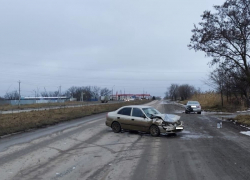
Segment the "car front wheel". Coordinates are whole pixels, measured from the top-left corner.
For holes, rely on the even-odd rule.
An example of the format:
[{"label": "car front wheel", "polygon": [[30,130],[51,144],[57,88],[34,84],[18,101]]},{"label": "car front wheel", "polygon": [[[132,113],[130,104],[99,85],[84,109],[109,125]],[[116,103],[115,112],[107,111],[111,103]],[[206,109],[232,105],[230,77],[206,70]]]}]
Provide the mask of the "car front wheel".
[{"label": "car front wheel", "polygon": [[117,122],[113,122],[111,127],[114,133],[119,133],[121,131],[121,127],[119,123]]},{"label": "car front wheel", "polygon": [[160,135],[160,131],[158,127],[159,126],[153,125],[150,127],[150,134],[155,137]]}]

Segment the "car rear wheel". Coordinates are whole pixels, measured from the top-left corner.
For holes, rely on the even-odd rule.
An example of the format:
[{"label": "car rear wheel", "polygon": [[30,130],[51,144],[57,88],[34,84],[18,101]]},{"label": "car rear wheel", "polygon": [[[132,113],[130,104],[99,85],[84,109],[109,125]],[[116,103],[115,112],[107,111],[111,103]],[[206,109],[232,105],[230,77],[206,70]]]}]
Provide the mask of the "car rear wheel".
[{"label": "car rear wheel", "polygon": [[197,114],[201,114],[201,112],[197,112]]},{"label": "car rear wheel", "polygon": [[155,137],[160,135],[160,131],[158,127],[156,125],[152,125],[150,128],[150,134]]},{"label": "car rear wheel", "polygon": [[119,133],[121,131],[121,127],[119,123],[117,122],[113,122],[111,127],[114,133]]}]

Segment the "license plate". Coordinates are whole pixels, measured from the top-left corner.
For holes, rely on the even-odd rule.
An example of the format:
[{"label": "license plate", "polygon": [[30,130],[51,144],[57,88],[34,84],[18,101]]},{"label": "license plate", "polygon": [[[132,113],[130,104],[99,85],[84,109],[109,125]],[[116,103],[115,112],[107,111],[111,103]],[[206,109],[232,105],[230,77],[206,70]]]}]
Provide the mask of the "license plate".
[{"label": "license plate", "polygon": [[196,108],[196,106],[191,106],[192,108]]},{"label": "license plate", "polygon": [[176,127],[176,129],[183,129],[183,127]]}]

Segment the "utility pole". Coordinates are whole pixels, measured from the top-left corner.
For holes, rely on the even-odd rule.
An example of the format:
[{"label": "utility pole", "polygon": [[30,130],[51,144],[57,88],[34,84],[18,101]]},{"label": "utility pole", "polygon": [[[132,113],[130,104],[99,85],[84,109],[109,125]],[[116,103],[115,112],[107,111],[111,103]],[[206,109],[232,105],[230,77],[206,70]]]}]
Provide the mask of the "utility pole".
[{"label": "utility pole", "polygon": [[20,85],[21,81],[19,80],[18,84],[19,82],[19,99],[18,106],[20,109]]},{"label": "utility pole", "polygon": [[83,95],[86,93],[82,92],[81,91],[81,96],[80,101],[84,102],[83,101]]},{"label": "utility pole", "polygon": [[45,97],[48,97],[48,94],[45,87],[44,88],[46,94]]},{"label": "utility pole", "polygon": [[35,92],[35,104],[37,102],[36,97],[36,90],[32,90]]},{"label": "utility pole", "polygon": [[115,84],[112,88],[112,102],[113,100],[113,89],[115,86]]},{"label": "utility pole", "polygon": [[61,102],[61,86],[59,86],[59,102]]}]

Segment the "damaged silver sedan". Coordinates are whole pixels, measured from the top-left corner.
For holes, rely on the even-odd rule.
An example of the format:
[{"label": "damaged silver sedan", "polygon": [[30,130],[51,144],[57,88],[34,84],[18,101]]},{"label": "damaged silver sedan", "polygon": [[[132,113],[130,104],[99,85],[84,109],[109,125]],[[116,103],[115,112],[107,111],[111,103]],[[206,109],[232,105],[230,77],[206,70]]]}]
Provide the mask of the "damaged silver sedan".
[{"label": "damaged silver sedan", "polygon": [[162,133],[174,133],[182,131],[184,128],[183,123],[184,122],[180,121],[180,116],[172,114],[162,114],[151,106],[131,105],[133,106],[126,106],[122,107],[115,111],[107,113],[106,118],[106,125],[112,128],[113,132],[118,133],[123,129],[126,130],[140,131],[149,133],[153,136],[158,136]]}]

